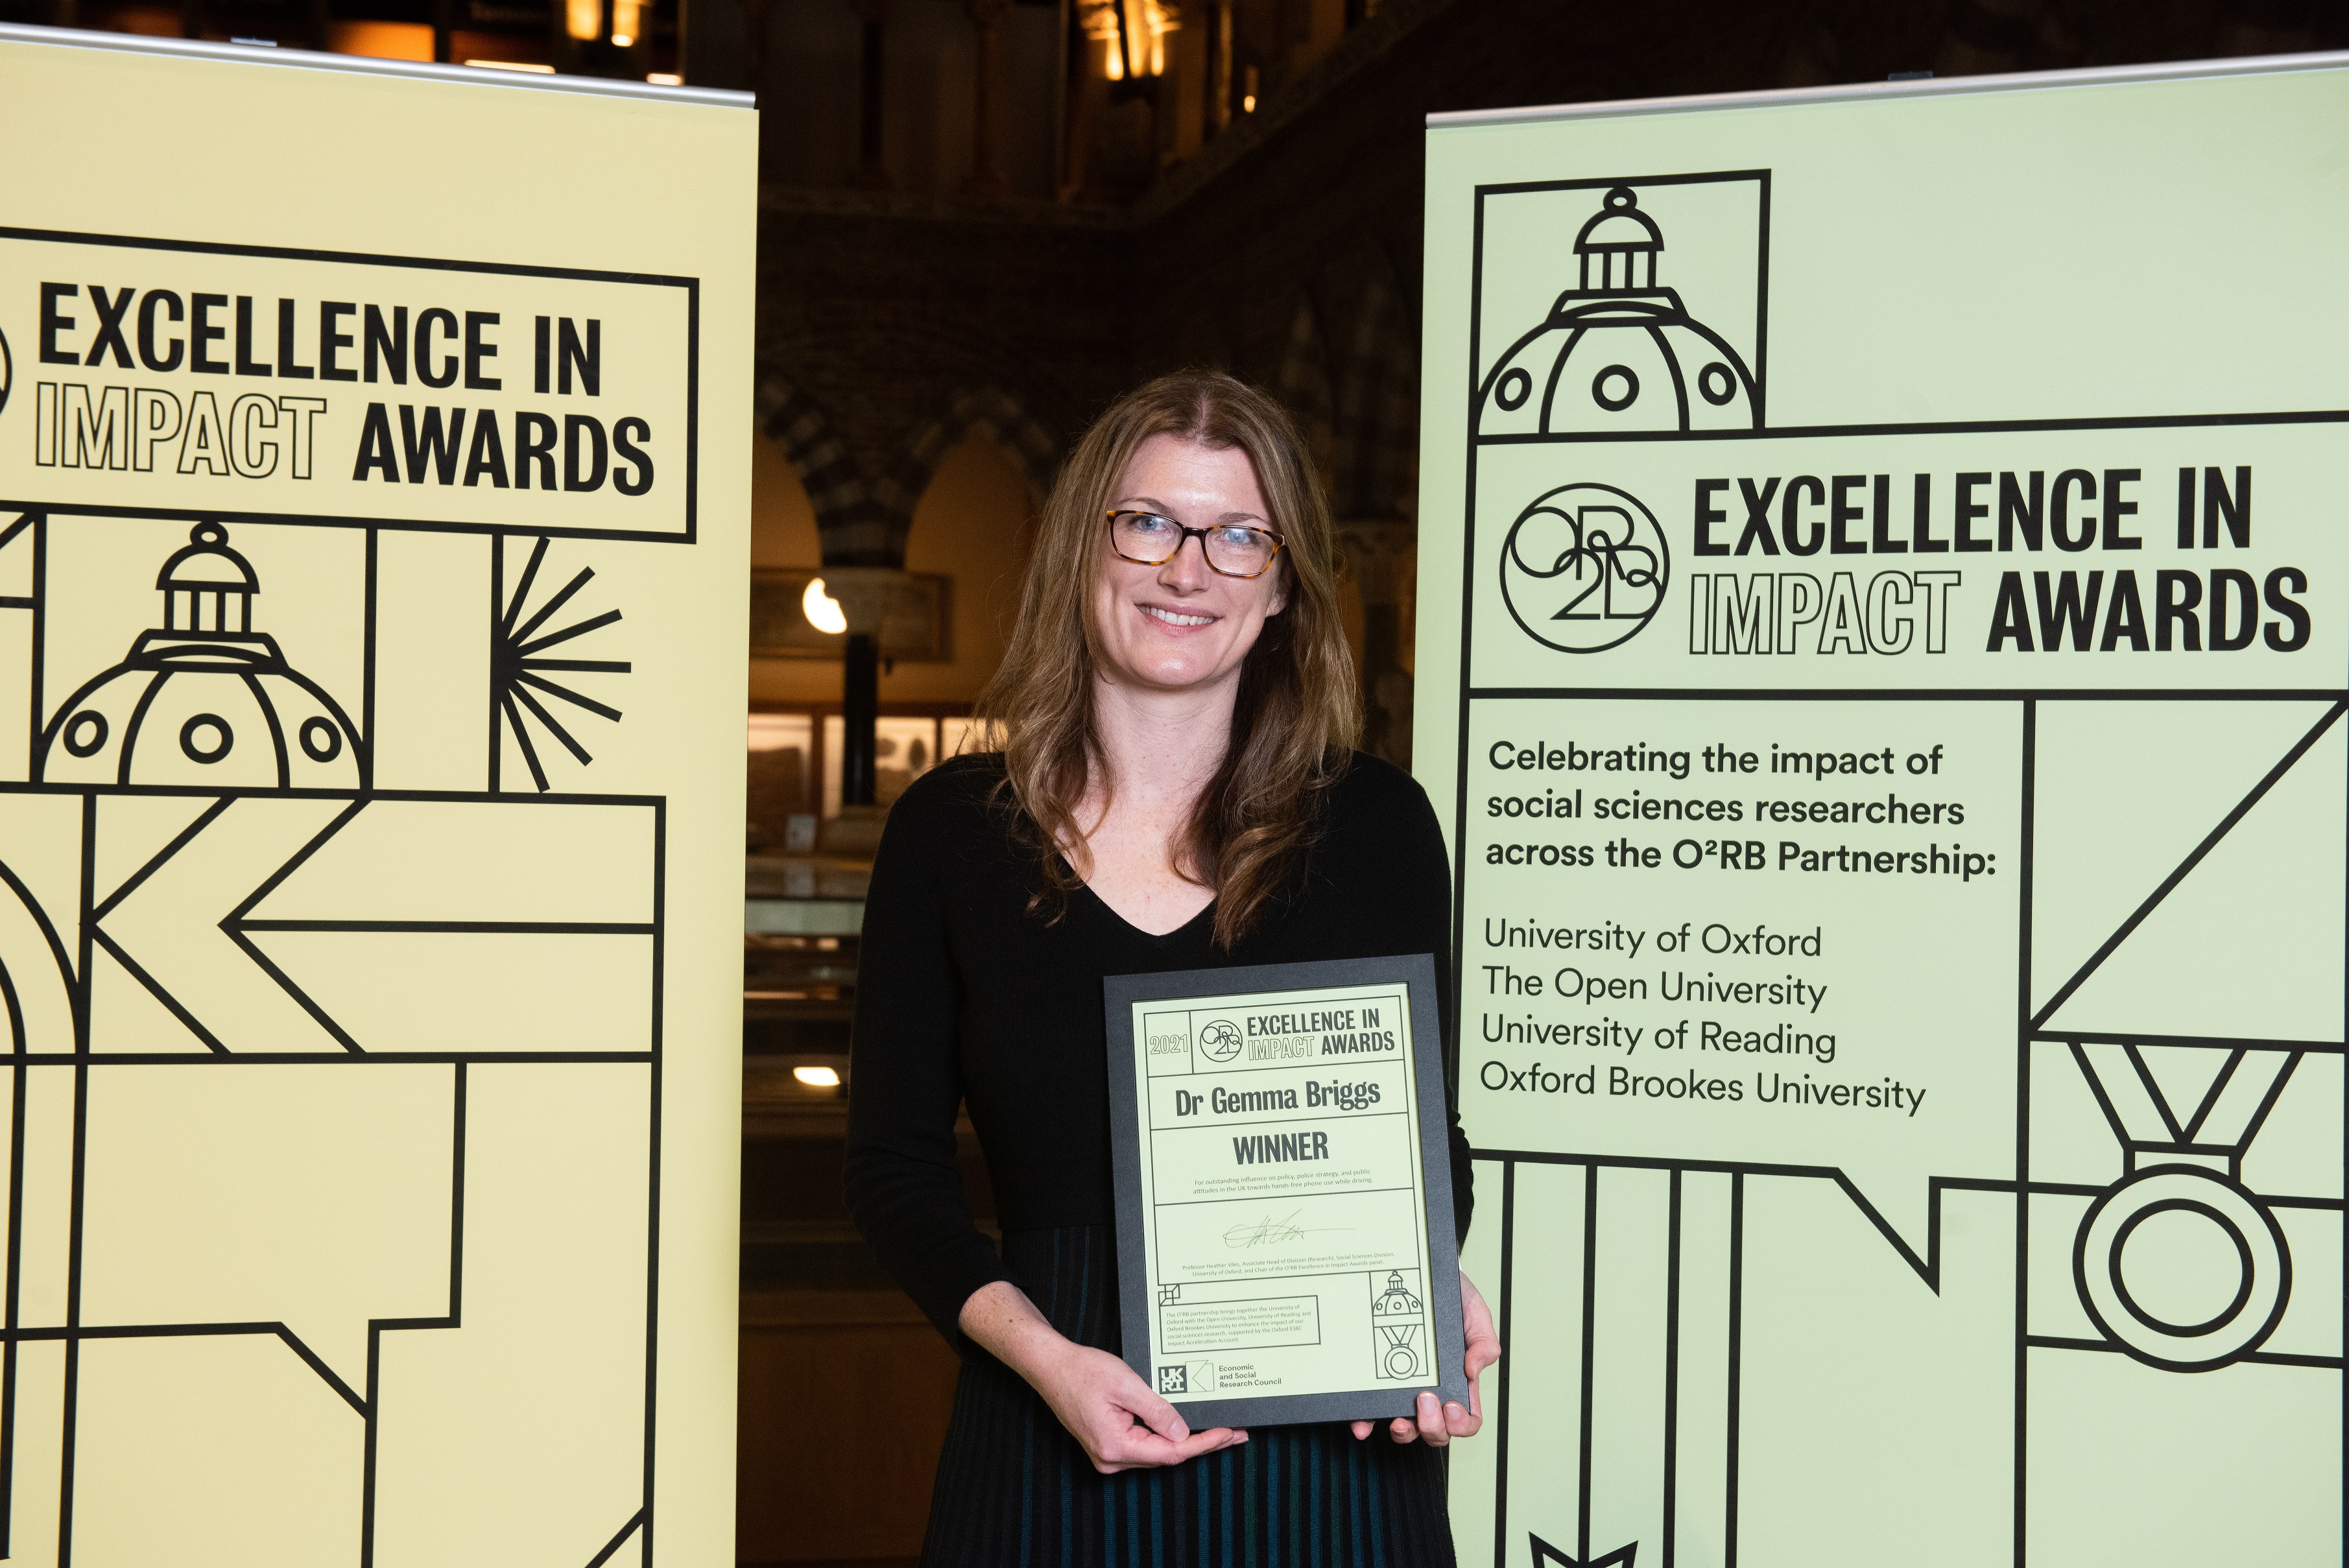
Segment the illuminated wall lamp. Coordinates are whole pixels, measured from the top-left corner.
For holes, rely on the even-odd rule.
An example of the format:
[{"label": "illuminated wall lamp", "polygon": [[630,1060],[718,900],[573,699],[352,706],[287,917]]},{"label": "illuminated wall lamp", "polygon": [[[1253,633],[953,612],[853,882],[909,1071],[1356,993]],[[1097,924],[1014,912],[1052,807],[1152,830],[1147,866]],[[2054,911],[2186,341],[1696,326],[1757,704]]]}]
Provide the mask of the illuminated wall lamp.
[{"label": "illuminated wall lamp", "polygon": [[802,604],[803,615],[813,628],[827,634],[841,634],[848,628],[842,605],[826,593],[823,580],[818,577],[811,580],[803,593]]},{"label": "illuminated wall lamp", "polygon": [[573,40],[591,43],[602,34],[602,0],[565,0],[566,32]]},{"label": "illuminated wall lamp", "polygon": [[625,48],[632,46],[643,34],[644,13],[647,7],[643,0],[614,0],[613,6],[614,20],[611,40],[615,46]]},{"label": "illuminated wall lamp", "polygon": [[798,1083],[810,1088],[829,1088],[840,1087],[841,1079],[836,1068],[822,1066],[799,1066],[792,1068],[792,1076]]}]

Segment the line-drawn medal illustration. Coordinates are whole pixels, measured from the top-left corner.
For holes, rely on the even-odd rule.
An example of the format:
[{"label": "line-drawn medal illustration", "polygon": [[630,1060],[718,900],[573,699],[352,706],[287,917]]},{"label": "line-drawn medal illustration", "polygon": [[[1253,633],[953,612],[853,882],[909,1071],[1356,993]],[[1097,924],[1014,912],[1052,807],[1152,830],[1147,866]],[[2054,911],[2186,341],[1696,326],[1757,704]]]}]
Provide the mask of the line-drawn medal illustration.
[{"label": "line-drawn medal illustration", "polygon": [[1378,1375],[1383,1378],[1405,1380],[1425,1377],[1423,1302],[1408,1286],[1404,1275],[1408,1272],[1416,1284],[1417,1271],[1387,1271],[1383,1288],[1371,1304],[1372,1320],[1380,1331],[1376,1349],[1379,1359]]}]

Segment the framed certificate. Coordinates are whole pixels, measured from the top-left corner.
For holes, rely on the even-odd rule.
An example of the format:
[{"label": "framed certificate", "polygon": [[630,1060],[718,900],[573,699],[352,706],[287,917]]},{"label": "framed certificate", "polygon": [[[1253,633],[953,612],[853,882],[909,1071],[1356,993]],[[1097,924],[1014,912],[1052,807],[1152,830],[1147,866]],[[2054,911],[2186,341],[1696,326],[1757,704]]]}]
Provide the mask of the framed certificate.
[{"label": "framed certificate", "polygon": [[1123,1357],[1196,1429],[1407,1416],[1422,1390],[1465,1404],[1467,1394],[1433,959],[1423,955],[1115,976],[1105,981]]}]

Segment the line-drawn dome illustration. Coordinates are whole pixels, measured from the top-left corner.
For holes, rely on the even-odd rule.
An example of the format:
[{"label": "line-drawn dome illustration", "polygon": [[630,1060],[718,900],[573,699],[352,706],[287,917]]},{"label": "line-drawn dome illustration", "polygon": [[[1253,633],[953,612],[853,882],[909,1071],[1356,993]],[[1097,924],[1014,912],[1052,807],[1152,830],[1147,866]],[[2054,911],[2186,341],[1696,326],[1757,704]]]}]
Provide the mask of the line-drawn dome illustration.
[{"label": "line-drawn dome illustration", "polygon": [[1403,1316],[1415,1319],[1423,1311],[1422,1303],[1407,1287],[1399,1271],[1390,1271],[1385,1289],[1374,1302],[1372,1309],[1374,1317]]},{"label": "line-drawn dome illustration", "polygon": [[362,742],[344,711],[320,686],[290,666],[273,637],[253,629],[253,603],[262,585],[250,562],[229,545],[226,528],[206,521],[191,530],[189,544],[167,559],[155,583],[164,599],[162,624],[141,633],[123,661],[86,684],[56,711],[41,738],[36,777],[46,782],[90,785],[186,785],[222,789],[358,789],[363,783]]},{"label": "line-drawn dome illustration", "polygon": [[1521,337],[1494,366],[1478,393],[1476,429],[1479,436],[1586,434],[1755,428],[1756,387],[1748,365],[1724,337],[1692,316],[1675,290],[1659,284],[1659,261],[1666,247],[1662,231],[1627,185],[1607,191],[1599,211],[1584,223],[1574,244],[1578,282],[1558,295],[1546,320]]}]

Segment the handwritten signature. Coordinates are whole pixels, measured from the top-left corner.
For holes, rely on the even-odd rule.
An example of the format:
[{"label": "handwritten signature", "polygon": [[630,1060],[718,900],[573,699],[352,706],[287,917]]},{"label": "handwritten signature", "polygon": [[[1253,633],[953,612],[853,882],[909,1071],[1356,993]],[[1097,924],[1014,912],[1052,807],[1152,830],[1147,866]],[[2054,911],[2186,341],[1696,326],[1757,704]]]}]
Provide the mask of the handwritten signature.
[{"label": "handwritten signature", "polygon": [[1223,1235],[1227,1248],[1241,1249],[1299,1240],[1309,1234],[1348,1230],[1352,1227],[1325,1227],[1310,1229],[1298,1226],[1293,1222],[1301,1212],[1301,1208],[1284,1219],[1275,1219],[1268,1215],[1261,1222],[1237,1224],[1227,1229]]}]

